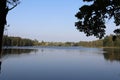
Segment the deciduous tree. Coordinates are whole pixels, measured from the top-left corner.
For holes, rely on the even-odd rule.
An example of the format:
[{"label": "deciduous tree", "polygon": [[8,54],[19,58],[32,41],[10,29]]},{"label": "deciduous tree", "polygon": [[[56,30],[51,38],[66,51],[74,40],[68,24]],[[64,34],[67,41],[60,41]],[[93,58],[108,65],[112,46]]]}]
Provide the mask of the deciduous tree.
[{"label": "deciduous tree", "polygon": [[[83,32],[87,35],[85,36],[93,36],[91,35],[97,36],[95,37],[102,39],[100,38],[104,37],[105,33],[106,24],[105,26],[106,20],[112,19],[110,18],[113,18],[113,20],[117,27],[118,26],[120,25],[120,0],[82,0],[85,2],[91,2],[91,3],[87,5],[83,5],[83,6],[79,8],[79,12],[75,15],[78,19],[78,20],[75,24],[75,25],[80,32]],[[115,32],[113,33],[120,34],[120,28],[119,28],[113,31]]]}]

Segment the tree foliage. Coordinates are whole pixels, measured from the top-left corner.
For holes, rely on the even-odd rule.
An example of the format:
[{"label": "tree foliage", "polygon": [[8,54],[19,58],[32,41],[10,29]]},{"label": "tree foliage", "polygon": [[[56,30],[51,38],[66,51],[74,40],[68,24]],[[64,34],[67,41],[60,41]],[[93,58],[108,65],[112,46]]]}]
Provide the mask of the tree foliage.
[{"label": "tree foliage", "polygon": [[[114,24],[115,22],[116,26],[120,25],[120,0],[82,0],[85,2],[92,2],[92,3],[88,5],[83,5],[80,9],[79,7],[79,12],[75,15],[78,19],[78,20],[75,24],[75,25],[80,32],[84,32],[86,35],[87,36],[92,36],[92,35],[96,36],[96,37],[101,39],[103,36],[104,38],[106,25],[105,24],[106,20],[108,20],[112,18],[114,19]],[[114,29],[114,33],[118,34],[120,33],[120,29],[119,28],[115,30]]]},{"label": "tree foliage", "polygon": [[36,40],[33,40],[25,38],[17,37],[9,36],[5,35],[3,38],[3,45],[6,46],[65,46],[63,47],[77,46],[92,47],[120,47],[120,35],[116,37],[115,41],[112,40],[112,39],[114,35],[112,35],[104,37],[104,39],[92,41],[87,41],[73,42],[47,42],[43,41],[39,42],[39,41],[35,39]]},{"label": "tree foliage", "polygon": [[37,40],[33,40],[25,38],[18,37],[8,36],[4,36],[3,39],[3,45],[6,46],[35,46],[39,43],[38,42]]},{"label": "tree foliage", "polygon": [[113,42],[113,39],[112,39],[114,35],[108,35],[110,36],[105,36],[104,39],[93,41],[88,41],[90,42],[85,41],[81,41],[77,44],[79,44],[79,46],[92,47],[120,47],[120,35],[116,37],[116,38]]}]

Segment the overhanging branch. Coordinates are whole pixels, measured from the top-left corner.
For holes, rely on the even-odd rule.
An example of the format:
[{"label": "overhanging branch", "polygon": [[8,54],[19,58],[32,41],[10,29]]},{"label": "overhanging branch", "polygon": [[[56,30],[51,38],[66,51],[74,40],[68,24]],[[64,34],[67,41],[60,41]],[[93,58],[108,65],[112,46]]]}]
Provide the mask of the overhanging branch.
[{"label": "overhanging branch", "polygon": [[9,11],[13,9],[17,6],[17,4],[15,5],[11,8],[10,7]]}]

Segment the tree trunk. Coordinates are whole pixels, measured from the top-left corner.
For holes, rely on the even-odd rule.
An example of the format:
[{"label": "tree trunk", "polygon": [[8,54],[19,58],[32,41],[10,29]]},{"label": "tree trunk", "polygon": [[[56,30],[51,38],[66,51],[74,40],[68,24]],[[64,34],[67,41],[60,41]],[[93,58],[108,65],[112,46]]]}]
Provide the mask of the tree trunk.
[{"label": "tree trunk", "polygon": [[6,7],[7,3],[7,0],[0,0],[0,54],[2,50],[2,45],[3,43],[2,42],[3,38],[4,28],[7,23],[6,21],[6,17],[8,13],[8,10],[9,12],[7,5]]},{"label": "tree trunk", "polygon": [[3,45],[2,41],[3,43],[3,39],[4,27],[5,25],[0,23],[0,54],[2,51],[2,43]]}]

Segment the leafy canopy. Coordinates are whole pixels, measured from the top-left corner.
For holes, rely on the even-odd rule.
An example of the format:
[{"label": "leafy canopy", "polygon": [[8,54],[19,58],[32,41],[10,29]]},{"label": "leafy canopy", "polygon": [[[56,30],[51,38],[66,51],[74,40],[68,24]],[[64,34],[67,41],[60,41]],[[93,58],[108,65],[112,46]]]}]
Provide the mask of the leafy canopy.
[{"label": "leafy canopy", "polygon": [[[92,36],[92,35],[96,36],[96,37],[101,39],[103,36],[104,38],[106,25],[105,24],[106,20],[113,18],[114,20],[114,24],[115,22],[116,26],[119,26],[120,24],[120,0],[82,0],[85,2],[91,2],[92,4],[87,5],[83,5],[80,9],[79,7],[79,12],[74,16],[78,18],[78,20],[75,24],[75,25],[80,32],[84,32],[86,35],[87,36]],[[119,28],[115,30],[114,29],[114,33],[118,34],[120,33],[120,29]]]}]

